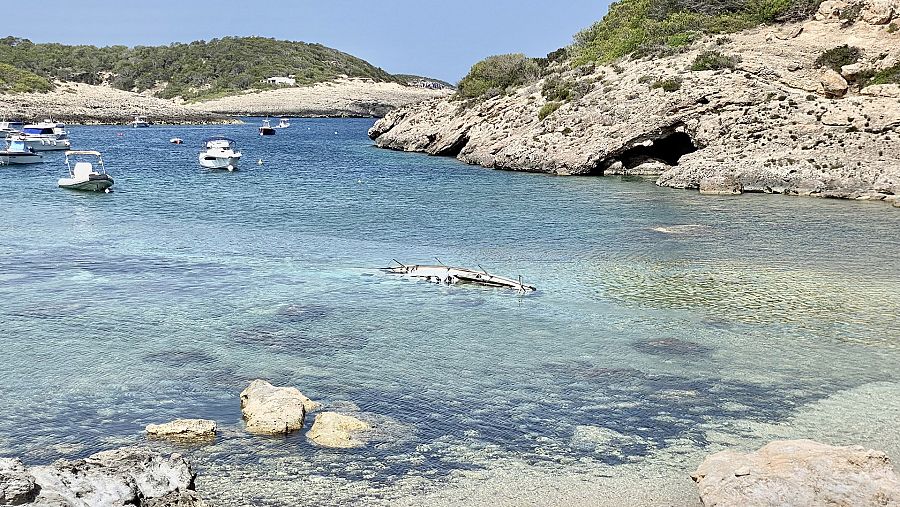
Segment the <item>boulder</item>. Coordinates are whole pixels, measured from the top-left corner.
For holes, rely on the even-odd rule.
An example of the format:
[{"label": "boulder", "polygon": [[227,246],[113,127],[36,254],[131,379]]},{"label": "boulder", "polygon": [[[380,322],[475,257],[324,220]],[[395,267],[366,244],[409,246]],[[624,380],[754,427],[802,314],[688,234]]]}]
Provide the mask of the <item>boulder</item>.
[{"label": "boulder", "polygon": [[179,439],[209,439],[214,437],[216,432],[217,426],[214,421],[201,419],[178,419],[176,420],[162,424],[150,424],[146,426],[146,431],[148,435],[162,437],[169,437]]},{"label": "boulder", "polygon": [[859,447],[835,447],[808,440],[773,441],[757,451],[746,454],[733,451],[722,451],[706,458],[692,477],[698,486],[702,503],[706,506],[745,505],[764,506],[804,505],[865,506],[897,505],[900,501],[900,482],[889,459],[884,453]]},{"label": "boulder", "polygon": [[868,24],[877,25],[884,25],[890,22],[894,14],[894,7],[890,1],[886,0],[868,0],[865,5],[860,14],[860,19]]},{"label": "boulder", "polygon": [[848,3],[841,0],[825,0],[819,5],[819,9],[815,15],[815,20],[822,21],[832,19],[838,19],[841,11],[847,7]]},{"label": "boulder", "polygon": [[333,412],[324,412],[317,415],[311,429],[307,434],[308,438],[318,445],[325,447],[338,448],[352,448],[364,446],[364,442],[355,438],[358,433],[371,430],[372,426],[368,423],[354,417]]},{"label": "boulder", "polygon": [[900,208],[900,199],[895,199],[892,203],[893,207]]},{"label": "boulder", "polygon": [[33,501],[37,494],[38,490],[34,477],[29,473],[23,463],[17,459],[0,459],[0,505],[22,505]]},{"label": "boulder", "polygon": [[267,434],[285,434],[301,429],[304,423],[305,414],[319,408],[319,404],[310,400],[294,387],[276,387],[266,381],[258,379],[252,382],[240,395],[241,408],[242,414],[246,421],[247,430],[254,433]]},{"label": "boulder", "polygon": [[832,69],[827,69],[822,74],[820,80],[821,89],[825,95],[836,97],[841,97],[845,95],[848,89],[848,83],[841,74]]},{"label": "boulder", "polygon": [[39,505],[56,505],[78,507],[100,506],[111,507],[125,506],[184,507],[201,507],[203,503],[194,491],[194,481],[196,476],[188,462],[178,454],[173,454],[168,458],[146,448],[133,447],[101,452],[81,460],[71,461],[61,460],[51,465],[32,467],[30,471],[40,492],[34,500]]},{"label": "boulder", "polygon": [[854,78],[858,75],[865,70],[868,70],[868,67],[861,63],[854,63],[856,64],[845,65],[841,67],[841,76],[848,80],[850,80]]},{"label": "boulder", "polygon": [[742,186],[734,177],[724,176],[715,176],[701,179],[699,185],[699,190],[701,194],[708,195],[738,195],[744,192]]}]

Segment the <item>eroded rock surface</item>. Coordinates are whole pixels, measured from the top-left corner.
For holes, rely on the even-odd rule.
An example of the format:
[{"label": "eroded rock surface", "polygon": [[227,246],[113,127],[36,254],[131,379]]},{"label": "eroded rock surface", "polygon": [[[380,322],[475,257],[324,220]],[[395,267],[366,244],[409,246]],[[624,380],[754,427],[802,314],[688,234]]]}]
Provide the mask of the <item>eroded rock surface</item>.
[{"label": "eroded rock surface", "polygon": [[[765,192],[860,199],[881,199],[900,194],[900,106],[893,85],[862,86],[867,82],[854,80],[863,71],[884,70],[900,61],[900,31],[891,33],[883,24],[872,24],[863,19],[849,25],[839,18],[850,4],[840,1],[825,1],[816,21],[761,28],[700,41],[683,53],[653,60],[624,60],[616,66],[599,66],[590,71],[560,66],[557,77],[586,92],[541,120],[537,113],[548,101],[541,95],[542,81],[517,89],[513,93],[472,104],[451,100],[433,100],[400,108],[376,123],[369,133],[379,147],[456,157],[467,163],[493,168],[570,175],[630,174],[662,169],[656,184],[677,188],[698,189],[705,178],[729,178],[745,192]],[[847,44],[860,48],[862,56],[846,77],[816,65],[817,58],[827,50]],[[716,51],[724,55],[741,57],[735,70],[690,71],[694,59],[703,51]],[[898,22],[899,0],[864,0],[862,12],[887,12],[874,3],[887,1],[891,6],[891,22]],[[682,80],[679,90],[667,92],[652,85],[664,79]],[[835,83],[823,89],[823,72]],[[648,168],[646,160],[659,161]]]},{"label": "eroded rock surface", "polygon": [[297,389],[293,387],[276,387],[266,381],[258,379],[252,382],[240,395],[242,413],[246,421],[247,430],[254,433],[269,434],[285,434],[302,429],[306,413],[318,409],[320,405],[306,397]]},{"label": "eroded rock surface", "polygon": [[317,415],[311,430],[307,433],[307,437],[319,446],[337,448],[353,448],[365,445],[364,441],[358,438],[359,433],[372,429],[370,424],[354,417],[334,412],[324,412]]},{"label": "eroded rock surface", "polygon": [[859,447],[835,447],[808,440],[774,441],[757,451],[745,454],[733,451],[719,452],[707,458],[692,476],[697,483],[702,503],[707,507],[736,505],[775,506],[793,505],[800,506],[827,505],[855,507],[900,505],[900,481],[889,459],[884,453]]},{"label": "eroded rock surface", "polygon": [[188,462],[177,453],[167,457],[145,448],[131,447],[97,453],[85,459],[72,461],[62,460],[47,466],[38,466],[26,469],[19,460],[0,460],[0,505],[33,505],[63,507],[113,507],[124,506],[151,507],[201,507],[205,505],[194,490],[194,481],[196,476]]}]

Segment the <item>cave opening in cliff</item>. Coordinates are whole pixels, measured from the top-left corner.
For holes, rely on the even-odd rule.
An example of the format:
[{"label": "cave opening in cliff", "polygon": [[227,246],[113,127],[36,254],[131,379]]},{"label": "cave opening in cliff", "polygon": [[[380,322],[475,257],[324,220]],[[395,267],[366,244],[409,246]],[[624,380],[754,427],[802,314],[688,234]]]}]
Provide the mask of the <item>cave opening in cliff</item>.
[{"label": "cave opening in cliff", "polygon": [[684,155],[697,151],[697,147],[689,135],[683,132],[675,132],[668,135],[655,139],[648,143],[643,143],[632,147],[622,152],[618,158],[622,161],[626,168],[634,167],[648,160],[658,160],[674,167]]},{"label": "cave opening in cliff", "polygon": [[676,166],[682,157],[699,149],[690,136],[684,132],[672,132],[655,138],[651,138],[636,144],[601,162],[596,169],[595,174],[602,174],[613,164],[618,161],[626,170],[634,168],[647,162],[658,161],[670,166]]},{"label": "cave opening in cliff", "polygon": [[462,135],[450,145],[445,148],[441,150],[436,152],[435,155],[439,156],[456,157],[461,153],[463,149],[468,143],[470,139],[467,135]]}]

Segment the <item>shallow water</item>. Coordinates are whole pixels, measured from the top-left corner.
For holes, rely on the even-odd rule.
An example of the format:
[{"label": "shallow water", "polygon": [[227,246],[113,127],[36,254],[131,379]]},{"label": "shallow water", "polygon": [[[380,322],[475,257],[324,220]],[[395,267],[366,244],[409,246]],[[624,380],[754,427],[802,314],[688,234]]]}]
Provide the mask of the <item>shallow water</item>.
[{"label": "shallow water", "polygon": [[[0,364],[4,410],[0,418],[0,456],[21,456],[31,464],[80,457],[114,446],[144,442],[143,425],[179,417],[215,418],[223,432],[213,446],[181,448],[199,465],[201,492],[220,505],[322,505],[390,500],[453,486],[467,473],[515,462],[573,474],[618,467],[677,467],[691,463],[724,441],[758,444],[814,407],[832,406],[836,396],[877,385],[890,391],[900,383],[900,263],[896,241],[900,212],[882,204],[757,195],[709,197],[616,178],[563,178],[485,170],[447,159],[379,150],[364,136],[371,120],[295,120],[293,127],[268,138],[257,137],[255,126],[122,128],[73,127],[73,146],[103,151],[117,191],[107,195],[71,193],[54,186],[64,169],[59,153],[41,165],[0,168]],[[279,439],[249,436],[242,429],[237,394],[255,377],[298,387],[310,397],[342,410],[357,410],[378,421],[379,435],[363,450],[331,451],[314,448],[301,434]],[[446,287],[394,278],[375,269],[395,259],[427,263],[435,259],[526,279],[540,288],[532,296],[470,287]],[[244,154],[240,172],[204,172],[195,161],[201,139],[221,132],[238,140]],[[836,421],[807,425],[803,436],[900,450],[898,432],[873,433]],[[888,395],[879,405],[881,413],[897,413],[900,401]],[[186,145],[169,145],[173,136],[184,137]]]}]

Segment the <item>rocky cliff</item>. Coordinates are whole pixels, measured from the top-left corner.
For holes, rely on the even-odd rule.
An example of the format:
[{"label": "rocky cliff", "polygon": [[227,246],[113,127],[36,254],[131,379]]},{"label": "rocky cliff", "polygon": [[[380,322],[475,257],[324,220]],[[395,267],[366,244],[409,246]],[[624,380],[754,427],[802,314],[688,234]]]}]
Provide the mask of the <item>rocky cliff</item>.
[{"label": "rocky cliff", "polygon": [[[503,95],[474,103],[442,99],[412,105],[394,111],[376,123],[369,133],[379,147],[457,157],[464,162],[500,169],[541,172],[563,175],[653,175],[659,185],[718,193],[765,192],[847,198],[897,200],[900,193],[900,86],[893,84],[870,85],[872,75],[900,65],[900,0],[865,0],[847,4],[841,0],[823,1],[814,19],[702,39],[674,55],[657,58],[627,59],[608,66],[559,65],[552,75]],[[578,99],[549,104],[542,91],[548,79],[565,80],[584,91]],[[821,62],[824,52],[845,45],[860,49],[854,63],[834,68]],[[732,62],[715,70],[694,70],[699,55],[714,55]]]}]

